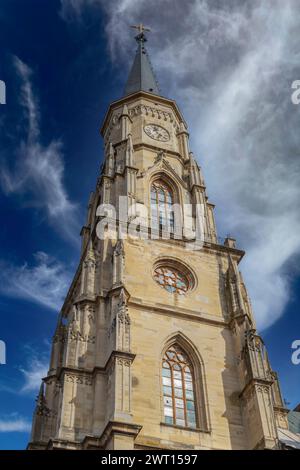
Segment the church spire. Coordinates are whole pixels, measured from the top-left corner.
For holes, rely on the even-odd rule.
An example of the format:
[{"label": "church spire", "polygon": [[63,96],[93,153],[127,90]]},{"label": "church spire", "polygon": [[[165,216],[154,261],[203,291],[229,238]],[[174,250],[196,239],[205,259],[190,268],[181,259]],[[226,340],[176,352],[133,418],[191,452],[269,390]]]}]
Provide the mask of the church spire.
[{"label": "church spire", "polygon": [[158,95],[160,94],[158,84],[155,77],[145,45],[147,39],[145,35],[145,31],[151,31],[142,24],[132,26],[132,28],[138,29],[139,33],[135,38],[138,44],[138,46],[133,64],[127,81],[124,94],[127,95],[140,91],[144,91],[152,93]]}]

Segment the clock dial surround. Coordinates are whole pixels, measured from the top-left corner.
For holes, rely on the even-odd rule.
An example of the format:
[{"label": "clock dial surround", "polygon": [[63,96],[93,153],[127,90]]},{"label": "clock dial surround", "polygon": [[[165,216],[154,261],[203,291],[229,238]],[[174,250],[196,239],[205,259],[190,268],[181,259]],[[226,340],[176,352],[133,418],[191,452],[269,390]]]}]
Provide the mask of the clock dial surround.
[{"label": "clock dial surround", "polygon": [[147,135],[151,138],[162,142],[166,142],[170,140],[170,135],[168,131],[163,127],[155,124],[148,124],[144,126],[144,130]]}]

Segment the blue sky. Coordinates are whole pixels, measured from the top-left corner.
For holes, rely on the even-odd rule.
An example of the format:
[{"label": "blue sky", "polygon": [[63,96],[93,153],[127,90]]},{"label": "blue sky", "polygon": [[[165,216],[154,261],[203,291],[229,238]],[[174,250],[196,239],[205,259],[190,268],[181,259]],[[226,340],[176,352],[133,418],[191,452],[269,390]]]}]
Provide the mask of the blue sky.
[{"label": "blue sky", "polygon": [[[293,408],[299,401],[300,366],[291,364],[291,343],[300,337],[299,297],[300,279],[298,267],[299,255],[299,139],[293,129],[299,129],[299,109],[290,103],[290,83],[300,77],[295,58],[293,28],[300,15],[293,14],[294,2],[285,2],[291,9],[282,11],[275,0],[272,13],[267,12],[255,2],[235,2],[235,7],[228,9],[201,0],[185,2],[185,21],[180,22],[182,2],[173,1],[174,9],[160,15],[151,7],[152,1],[113,1],[108,4],[99,0],[2,0],[0,8],[0,79],[5,81],[7,89],[7,105],[0,105],[0,207],[2,224],[0,234],[0,303],[1,319],[0,338],[7,344],[7,365],[0,365],[0,449],[24,448],[28,442],[31,417],[40,376],[46,373],[52,336],[61,303],[78,261],[80,241],[79,232],[85,220],[85,211],[90,191],[94,188],[102,159],[102,145],[99,128],[109,103],[121,96],[135,47],[128,25],[146,18],[154,30],[148,47],[163,94],[177,100],[190,126],[192,147],[203,168],[210,198],[216,204],[219,235],[234,234],[247,255],[241,266],[248,284],[257,319],[267,346],[273,368],[279,372],[284,397]],[[272,45],[272,52],[267,55],[263,49],[267,39]]]}]

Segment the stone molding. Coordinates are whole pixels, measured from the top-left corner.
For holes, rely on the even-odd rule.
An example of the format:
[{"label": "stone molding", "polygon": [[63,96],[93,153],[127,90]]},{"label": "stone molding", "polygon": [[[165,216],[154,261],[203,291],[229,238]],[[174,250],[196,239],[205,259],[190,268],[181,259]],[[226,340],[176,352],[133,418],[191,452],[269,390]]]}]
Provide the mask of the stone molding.
[{"label": "stone molding", "polygon": [[104,430],[100,436],[87,435],[82,442],[82,449],[105,449],[106,445],[113,434],[121,434],[127,436],[132,439],[135,440],[142,428],[142,426],[137,424],[129,423],[125,422],[109,421],[105,427]]}]

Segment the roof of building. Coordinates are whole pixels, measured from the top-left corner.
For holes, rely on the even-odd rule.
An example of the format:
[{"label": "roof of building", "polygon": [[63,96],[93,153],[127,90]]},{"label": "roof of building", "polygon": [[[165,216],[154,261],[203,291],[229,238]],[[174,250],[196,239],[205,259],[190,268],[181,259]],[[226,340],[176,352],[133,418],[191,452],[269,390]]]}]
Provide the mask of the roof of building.
[{"label": "roof of building", "polygon": [[298,410],[298,408],[297,407],[294,411],[290,411],[288,414],[288,417],[289,427],[291,431],[296,433],[300,433],[300,412],[296,410]]},{"label": "roof of building", "polygon": [[300,450],[300,434],[294,433],[291,431],[286,429],[278,428],[278,437],[280,442],[284,447],[294,449]]},{"label": "roof of building", "polygon": [[124,95],[129,95],[136,92],[141,91],[149,92],[158,95],[160,95],[158,84],[153,71],[149,56],[145,47],[145,43],[147,39],[143,31],[135,37],[138,44],[138,46],[131,70],[125,87]]}]

